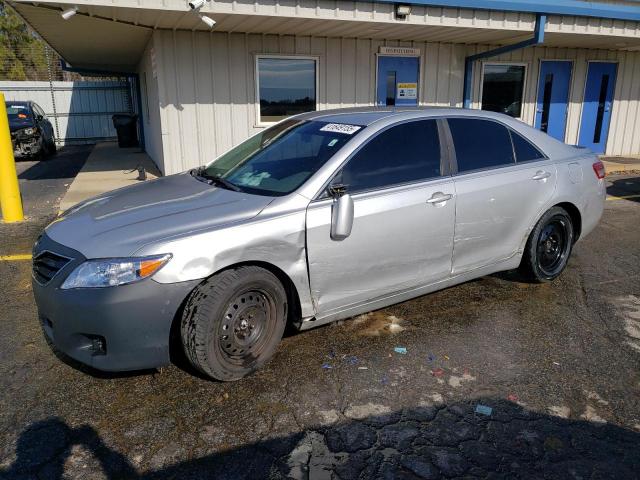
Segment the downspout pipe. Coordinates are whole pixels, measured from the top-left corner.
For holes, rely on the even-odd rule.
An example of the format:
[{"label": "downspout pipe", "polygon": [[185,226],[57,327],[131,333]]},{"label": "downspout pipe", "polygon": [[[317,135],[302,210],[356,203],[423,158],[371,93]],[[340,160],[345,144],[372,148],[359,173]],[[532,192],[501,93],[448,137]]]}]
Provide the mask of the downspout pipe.
[{"label": "downspout pipe", "polygon": [[537,14],[536,19],[534,34],[532,38],[522,41],[512,45],[508,45],[469,56],[465,58],[464,84],[463,91],[463,104],[464,108],[471,108],[471,94],[474,62],[480,59],[492,57],[531,46],[544,43],[544,33],[547,17],[545,14]]},{"label": "downspout pipe", "polygon": [[76,73],[87,76],[100,76],[111,77],[115,76],[126,77],[131,77],[135,79],[136,97],[136,102],[137,106],[140,130],[140,147],[146,152],[145,143],[144,127],[140,79],[139,74],[131,72],[116,72],[97,70],[70,67],[62,58],[60,61],[61,70],[67,72]]}]

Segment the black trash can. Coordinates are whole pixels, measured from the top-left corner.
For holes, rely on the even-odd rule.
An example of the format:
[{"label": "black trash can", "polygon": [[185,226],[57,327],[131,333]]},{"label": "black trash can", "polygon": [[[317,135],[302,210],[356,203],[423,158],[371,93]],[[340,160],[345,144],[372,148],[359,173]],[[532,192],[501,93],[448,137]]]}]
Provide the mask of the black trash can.
[{"label": "black trash can", "polygon": [[113,124],[116,130],[118,139],[118,145],[120,148],[133,147],[138,146],[137,129],[137,120],[138,116],[134,114],[116,114],[112,116]]}]

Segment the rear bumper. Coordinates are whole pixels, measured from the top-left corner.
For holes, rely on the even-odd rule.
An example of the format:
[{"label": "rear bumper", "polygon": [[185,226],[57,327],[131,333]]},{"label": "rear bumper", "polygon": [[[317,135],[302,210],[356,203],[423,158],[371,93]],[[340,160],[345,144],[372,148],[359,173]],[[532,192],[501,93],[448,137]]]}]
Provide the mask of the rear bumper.
[{"label": "rear bumper", "polygon": [[580,238],[581,239],[587,236],[598,224],[603,214],[606,201],[606,183],[604,179],[599,179],[587,192],[585,202],[581,212],[582,218],[582,230]]},{"label": "rear bumper", "polygon": [[34,295],[44,332],[56,348],[73,359],[100,370],[109,371],[125,371],[159,367],[169,363],[169,343],[171,324],[182,302],[199,281],[170,284],[161,284],[149,279],[123,286],[102,288],[61,290],[60,285],[72,270],[85,259],[77,252],[52,241],[44,234],[34,252],[34,257],[44,249],[73,259],[45,286],[32,279]]}]

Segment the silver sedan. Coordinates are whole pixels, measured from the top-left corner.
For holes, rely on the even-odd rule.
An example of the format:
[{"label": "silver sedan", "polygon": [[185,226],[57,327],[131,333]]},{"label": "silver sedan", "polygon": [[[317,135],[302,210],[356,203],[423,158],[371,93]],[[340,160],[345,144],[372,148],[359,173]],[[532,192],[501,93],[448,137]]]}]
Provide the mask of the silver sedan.
[{"label": "silver sedan", "polygon": [[369,109],[315,112],[292,117],[266,129],[201,168],[101,195],[74,207],[48,227],[34,247],[33,287],[44,332],[58,349],[81,362],[103,370],[129,370],[156,367],[169,363],[174,352],[183,352],[196,368],[216,380],[236,380],[254,371],[272,357],[287,325],[305,329],[393,304],[498,271],[519,269],[524,277],[539,282],[554,280],[566,267],[573,245],[593,229],[601,217],[605,197],[604,166],[592,152],[562,143],[507,116],[497,113],[455,109]]}]

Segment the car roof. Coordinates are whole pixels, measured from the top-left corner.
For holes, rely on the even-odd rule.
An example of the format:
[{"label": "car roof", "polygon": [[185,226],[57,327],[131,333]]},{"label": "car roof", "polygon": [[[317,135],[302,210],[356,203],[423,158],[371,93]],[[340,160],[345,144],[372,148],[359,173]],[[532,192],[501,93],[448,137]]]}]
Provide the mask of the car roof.
[{"label": "car roof", "polygon": [[398,106],[394,107],[361,107],[327,110],[314,111],[299,115],[297,118],[308,120],[312,120],[335,123],[346,123],[364,126],[367,126],[375,122],[386,118],[395,117],[400,120],[404,117],[408,118],[425,117],[469,116],[498,119],[504,121],[505,117],[511,120],[513,119],[504,114],[495,112],[475,109],[468,109],[453,107],[431,107],[427,106],[415,107],[407,107]]},{"label": "car roof", "polygon": [[451,107],[439,107],[421,106],[419,107],[361,107],[310,112],[298,115],[294,118],[306,120],[313,120],[325,122],[351,124],[374,128],[373,124],[390,124],[418,118],[470,117],[497,121],[523,135],[546,154],[551,157],[558,158],[566,158],[575,156],[575,147],[568,146],[543,132],[532,127],[517,119],[502,113],[482,110]]}]

